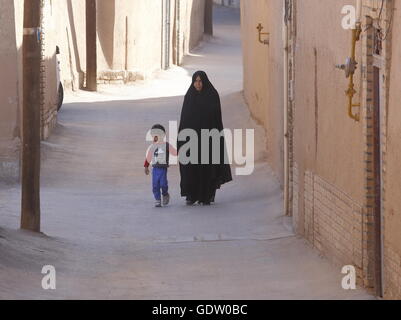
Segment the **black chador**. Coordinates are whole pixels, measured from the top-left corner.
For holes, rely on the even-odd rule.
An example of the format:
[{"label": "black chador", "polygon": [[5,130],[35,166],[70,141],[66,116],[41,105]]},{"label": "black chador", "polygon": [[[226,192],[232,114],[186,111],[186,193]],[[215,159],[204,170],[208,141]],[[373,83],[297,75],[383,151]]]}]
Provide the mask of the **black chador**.
[{"label": "black chador", "polygon": [[[222,119],[220,98],[218,93],[209,80],[205,72],[199,71],[193,75],[191,86],[185,96],[180,121],[179,132],[185,129],[191,129],[197,132],[198,140],[198,163],[182,164],[180,160],[181,188],[181,196],[186,197],[187,204],[192,204],[196,202],[207,205],[214,201],[216,190],[220,188],[222,184],[226,183],[232,180],[231,170],[230,166],[227,162],[227,157],[224,136],[222,135],[220,139],[220,162],[212,162],[212,143],[212,138],[207,142],[209,145],[209,161],[206,165],[204,160],[202,163],[202,143],[205,147],[205,141],[201,142],[201,129],[209,129],[207,130],[217,129],[220,133],[224,129]],[[195,87],[195,81],[200,77],[202,85],[201,91]],[[177,145],[179,149],[191,139],[187,137],[187,141],[178,141]],[[190,148],[187,152],[187,156],[190,156]]]}]

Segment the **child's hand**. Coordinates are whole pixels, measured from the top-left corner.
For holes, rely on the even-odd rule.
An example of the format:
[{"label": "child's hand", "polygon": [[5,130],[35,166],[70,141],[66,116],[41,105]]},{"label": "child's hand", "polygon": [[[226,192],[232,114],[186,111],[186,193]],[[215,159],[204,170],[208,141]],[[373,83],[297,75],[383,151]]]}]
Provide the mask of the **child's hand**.
[{"label": "child's hand", "polygon": [[148,167],[145,167],[145,174],[148,175],[149,175],[150,172]]}]

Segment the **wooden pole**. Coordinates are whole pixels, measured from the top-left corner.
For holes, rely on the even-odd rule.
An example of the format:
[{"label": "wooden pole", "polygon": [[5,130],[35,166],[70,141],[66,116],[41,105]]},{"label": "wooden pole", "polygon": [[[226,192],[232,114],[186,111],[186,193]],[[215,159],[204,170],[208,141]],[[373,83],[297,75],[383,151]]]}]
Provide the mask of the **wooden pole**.
[{"label": "wooden pole", "polygon": [[24,28],[23,45],[23,84],[22,147],[22,166],[21,189],[22,194],[21,203],[21,228],[37,232],[40,232],[40,121],[41,91],[40,87],[41,79],[40,73],[41,63],[41,34],[40,30],[41,8],[41,0],[24,0],[24,20],[23,24]]},{"label": "wooden pole", "polygon": [[96,0],[86,0],[86,63],[86,89],[90,91],[97,91],[97,28],[96,5]]}]

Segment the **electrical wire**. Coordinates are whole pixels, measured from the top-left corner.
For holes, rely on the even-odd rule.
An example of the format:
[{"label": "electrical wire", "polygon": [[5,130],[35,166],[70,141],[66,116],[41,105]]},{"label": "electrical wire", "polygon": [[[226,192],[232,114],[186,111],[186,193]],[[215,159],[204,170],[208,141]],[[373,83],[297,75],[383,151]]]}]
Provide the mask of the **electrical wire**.
[{"label": "electrical wire", "polygon": [[[384,36],[382,33],[382,29],[380,26],[380,30],[379,37],[381,41],[385,41],[387,38],[390,32],[390,30],[392,26],[394,14],[394,8],[392,8],[391,13],[390,19],[385,33],[384,32]],[[383,10],[384,2],[386,0],[382,0],[382,7],[379,16],[379,24],[381,20],[381,15]]]},{"label": "electrical wire", "polygon": [[381,16],[383,11],[384,5],[384,1],[386,0],[382,0],[381,5],[381,6],[378,19],[379,19],[379,22],[381,20]]}]

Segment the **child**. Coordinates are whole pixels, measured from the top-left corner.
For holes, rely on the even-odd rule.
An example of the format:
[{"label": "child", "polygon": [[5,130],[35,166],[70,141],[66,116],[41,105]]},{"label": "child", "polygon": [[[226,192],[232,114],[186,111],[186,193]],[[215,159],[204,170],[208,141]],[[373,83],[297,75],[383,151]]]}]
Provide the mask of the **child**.
[{"label": "child", "polygon": [[161,125],[157,124],[152,127],[151,132],[153,139],[153,143],[149,149],[146,158],[144,166],[146,175],[150,175],[149,166],[152,165],[152,181],[153,193],[156,201],[155,206],[159,207],[168,205],[170,198],[168,191],[167,171],[169,166],[169,157],[170,153],[176,156],[177,154],[177,150],[167,142],[163,142],[166,135],[165,128]]}]

